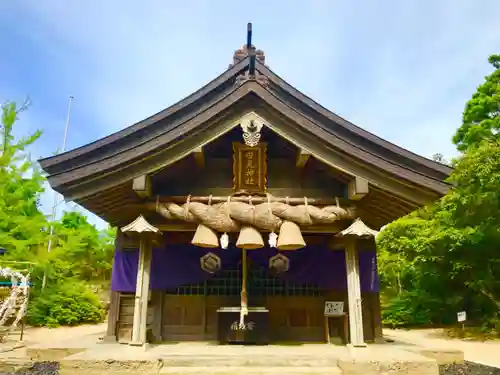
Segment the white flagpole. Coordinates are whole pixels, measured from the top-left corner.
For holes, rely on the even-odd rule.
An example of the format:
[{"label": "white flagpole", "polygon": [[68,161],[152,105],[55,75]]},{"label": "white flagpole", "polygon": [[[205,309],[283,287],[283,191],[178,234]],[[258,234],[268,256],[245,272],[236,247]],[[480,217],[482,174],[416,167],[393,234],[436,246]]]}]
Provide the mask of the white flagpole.
[{"label": "white flagpole", "polygon": [[[73,96],[69,96],[69,101],[66,120],[63,138],[62,146],[60,152],[61,153],[65,152],[67,140],[70,118],[71,108]],[[59,194],[54,190],[54,199],[52,209],[51,218],[51,222],[56,220],[58,204],[59,204]],[[48,243],[47,252],[51,252],[52,242],[52,237],[54,229],[52,223],[50,226]],[[42,282],[42,291],[45,287],[47,282],[47,273],[45,269]]]}]

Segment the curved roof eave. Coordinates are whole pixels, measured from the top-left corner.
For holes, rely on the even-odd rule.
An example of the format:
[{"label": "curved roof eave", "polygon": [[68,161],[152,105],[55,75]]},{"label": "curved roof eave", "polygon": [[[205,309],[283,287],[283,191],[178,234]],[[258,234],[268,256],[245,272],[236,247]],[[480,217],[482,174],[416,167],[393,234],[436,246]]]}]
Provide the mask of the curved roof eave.
[{"label": "curved roof eave", "polygon": [[[56,172],[56,166],[65,164],[77,157],[86,154],[91,154],[92,152],[125,137],[129,137],[132,141],[120,152],[103,157],[102,160],[111,159],[117,155],[121,155],[135,148],[140,148],[141,144],[154,140],[159,137],[153,135],[148,139],[132,138],[128,136],[153,124],[157,124],[161,121],[168,121],[168,117],[196,101],[201,102],[206,95],[215,90],[247,67],[249,61],[248,57],[226,70],[226,71],[221,75],[191,95],[166,109],[148,118],[111,135],[76,149],[51,157],[40,160],[41,167],[53,177],[62,174],[70,175],[72,170],[95,164],[94,161],[69,165]],[[434,170],[446,176],[451,172],[451,168],[418,155],[382,139],[371,133],[349,122],[325,108],[293,87],[273,72],[265,65],[257,61],[257,70],[272,82],[277,85],[289,95],[310,108],[328,121],[342,127],[364,139],[401,156],[402,159],[409,159],[416,163],[426,166],[430,170]],[[404,160],[398,167],[432,179],[432,176],[405,166]],[[316,127],[320,128],[331,136],[338,138],[338,134],[335,134],[323,124],[312,121]],[[381,155],[365,150],[374,156],[390,164],[397,164]],[[298,109],[290,108],[296,112],[301,113]],[[265,91],[274,96],[270,90]],[[228,96],[224,95],[219,101]],[[196,112],[192,116],[197,117]],[[60,180],[57,176],[54,180]],[[170,129],[164,131],[168,133]]]},{"label": "curved roof eave", "polygon": [[290,95],[307,105],[312,109],[328,119],[341,126],[353,133],[365,139],[391,151],[398,154],[403,157],[424,165],[441,173],[448,175],[453,169],[448,166],[424,157],[388,141],[348,121],[326,108],[291,85],[265,65],[257,61],[257,70],[283,89]]},{"label": "curved roof eave", "polygon": [[247,66],[249,62],[248,57],[238,63],[233,65],[217,77],[193,93],[165,109],[147,118],[109,135],[105,137],[66,152],[45,158],[39,160],[40,166],[45,170],[57,164],[62,163],[71,159],[94,151],[99,148],[107,146],[120,139],[127,137],[140,130],[166,119],[183,108],[201,99],[225,82],[231,79]]},{"label": "curved roof eave", "polygon": [[[110,179],[114,180],[105,184],[124,182],[120,180],[133,178],[139,170],[145,173],[153,164],[154,160],[141,160],[148,152],[155,155],[147,159],[154,159],[158,157],[162,160],[167,160],[162,155],[172,144],[180,133],[184,134],[186,139],[201,126],[218,114],[228,109],[251,92],[284,116],[294,121],[302,130],[306,131],[326,143],[358,160],[373,166],[399,179],[406,180],[442,195],[445,188],[444,183],[410,169],[406,169],[396,164],[353,146],[347,142],[327,132],[292,108],[283,103],[271,92],[256,82],[250,81],[235,89],[234,92],[201,113],[196,115],[191,119],[159,137],[144,143],[132,152],[85,166],[50,177],[49,181],[65,195],[64,190],[83,189],[82,185],[89,186],[95,180]],[[179,151],[172,150],[173,155],[179,155]],[[120,171],[120,179],[116,175],[116,171]]]}]

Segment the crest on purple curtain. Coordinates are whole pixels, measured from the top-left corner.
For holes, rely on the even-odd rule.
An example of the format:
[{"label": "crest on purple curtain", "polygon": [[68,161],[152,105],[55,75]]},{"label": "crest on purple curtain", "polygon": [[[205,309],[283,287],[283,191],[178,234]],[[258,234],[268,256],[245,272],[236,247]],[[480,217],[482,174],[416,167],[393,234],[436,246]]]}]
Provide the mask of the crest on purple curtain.
[{"label": "crest on purple curtain", "polygon": [[290,261],[289,258],[284,255],[280,253],[277,254],[269,258],[269,268],[273,273],[278,275],[288,271],[290,265]]},{"label": "crest on purple curtain", "polygon": [[[336,290],[345,290],[347,286],[345,255],[344,251],[333,251],[323,246],[312,246],[283,254],[276,249],[267,247],[247,253],[250,260],[254,264],[266,269],[273,275],[290,281],[297,284],[315,284],[322,288]],[[166,290],[186,285],[202,283],[220,270],[236,266],[241,260],[241,251],[233,246],[229,246],[228,250],[213,249],[209,252],[205,249],[188,244],[174,244],[153,249],[151,276],[151,289],[158,290]],[[111,287],[113,291],[126,292],[134,292],[136,287],[138,259],[138,249],[128,251],[115,250]],[[360,282],[362,292],[379,292],[379,282],[375,251],[359,251]]]},{"label": "crest on purple curtain", "polygon": [[215,254],[211,252],[210,252],[200,257],[201,268],[205,271],[211,274],[213,274],[221,269],[221,261],[220,257]]}]

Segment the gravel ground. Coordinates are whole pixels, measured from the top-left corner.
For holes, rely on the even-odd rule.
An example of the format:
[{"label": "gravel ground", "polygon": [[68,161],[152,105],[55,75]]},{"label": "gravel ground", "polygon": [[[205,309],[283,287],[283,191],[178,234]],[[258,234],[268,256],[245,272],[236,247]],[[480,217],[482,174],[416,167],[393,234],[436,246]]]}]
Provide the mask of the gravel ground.
[{"label": "gravel ground", "polygon": [[500,369],[471,362],[466,361],[464,364],[442,365],[438,367],[440,367],[439,372],[440,375],[500,375]]},{"label": "gravel ground", "polygon": [[40,362],[35,364],[31,367],[13,372],[5,373],[1,373],[0,375],[59,375],[59,363],[55,362]]},{"label": "gravel ground", "polygon": [[[500,375],[500,369],[474,363],[470,362],[465,362],[464,364],[444,365],[440,366],[439,373],[441,375]],[[21,370],[14,373],[4,373],[0,375],[59,375],[59,364],[56,362],[42,362],[36,364],[30,368]]]},{"label": "gravel ground", "polygon": [[451,339],[445,336],[442,329],[428,329],[396,330],[384,329],[385,336],[396,341],[427,348],[448,350],[450,349],[463,351],[465,360],[470,362],[483,363],[500,368],[500,341],[488,341],[484,342],[467,340]]}]

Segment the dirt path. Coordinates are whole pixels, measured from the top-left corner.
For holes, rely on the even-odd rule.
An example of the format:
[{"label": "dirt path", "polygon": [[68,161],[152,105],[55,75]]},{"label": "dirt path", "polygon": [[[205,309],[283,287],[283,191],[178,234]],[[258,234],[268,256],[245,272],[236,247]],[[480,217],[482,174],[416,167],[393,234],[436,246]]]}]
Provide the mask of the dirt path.
[{"label": "dirt path", "polygon": [[99,323],[101,324],[87,325],[72,327],[44,328],[46,327],[38,328],[34,328],[30,327],[25,330],[23,341],[28,345],[39,344],[53,343],[53,342],[69,340],[70,339],[74,340],[96,334],[103,333],[106,331],[106,323]]},{"label": "dirt path", "polygon": [[450,339],[438,336],[442,331],[434,329],[404,330],[398,330],[384,329],[384,336],[393,340],[430,348],[453,349],[461,350],[464,352],[465,360],[479,363],[500,368],[500,341],[483,342],[459,340],[460,339]]}]

